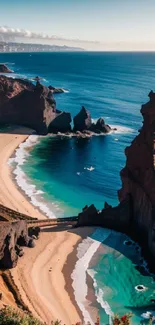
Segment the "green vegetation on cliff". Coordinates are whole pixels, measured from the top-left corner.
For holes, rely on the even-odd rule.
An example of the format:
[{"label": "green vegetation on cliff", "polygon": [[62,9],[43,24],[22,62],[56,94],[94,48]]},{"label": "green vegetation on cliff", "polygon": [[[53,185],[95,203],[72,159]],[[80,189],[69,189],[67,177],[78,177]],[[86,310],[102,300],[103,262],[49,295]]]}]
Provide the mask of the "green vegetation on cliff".
[{"label": "green vegetation on cliff", "polygon": [[[42,322],[34,317],[28,313],[26,313],[18,309],[18,310],[9,306],[6,306],[0,310],[0,325],[47,325],[47,324]],[[131,320],[132,314],[131,313],[121,316],[115,315],[112,321],[112,325],[128,325],[132,324]],[[148,320],[147,319],[147,324],[151,325],[153,323],[154,319],[150,312],[150,316]],[[51,325],[60,325],[64,324],[62,322],[57,320],[58,321],[51,321]],[[101,325],[100,323],[100,319],[98,316],[97,319],[94,325]],[[74,325],[82,325],[82,323],[78,322]],[[90,325],[90,323],[87,323],[87,325]],[[142,324],[145,325],[145,323]]]}]

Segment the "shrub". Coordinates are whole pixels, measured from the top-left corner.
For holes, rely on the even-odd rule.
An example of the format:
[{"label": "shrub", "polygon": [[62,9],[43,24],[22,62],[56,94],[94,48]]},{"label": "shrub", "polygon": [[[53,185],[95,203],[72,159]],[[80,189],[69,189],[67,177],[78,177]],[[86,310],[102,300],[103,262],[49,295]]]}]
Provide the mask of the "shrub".
[{"label": "shrub", "polygon": [[[20,310],[7,306],[0,310],[0,325],[47,325],[47,324],[42,322],[31,315]],[[116,315],[113,317],[112,321],[113,325],[129,325],[131,324],[131,320],[132,314],[130,313],[122,316]],[[55,321],[51,321],[51,325],[63,325],[62,321],[57,320]],[[149,324],[151,325],[154,319],[150,312]],[[97,319],[94,325],[101,325],[100,323],[100,319],[98,316]],[[78,322],[74,325],[84,325],[80,322]],[[90,325],[89,323],[85,324],[86,325]]]},{"label": "shrub", "polygon": [[42,322],[30,315],[15,309],[11,307],[4,307],[4,308],[0,310],[0,325],[45,325],[45,323],[43,324]]}]

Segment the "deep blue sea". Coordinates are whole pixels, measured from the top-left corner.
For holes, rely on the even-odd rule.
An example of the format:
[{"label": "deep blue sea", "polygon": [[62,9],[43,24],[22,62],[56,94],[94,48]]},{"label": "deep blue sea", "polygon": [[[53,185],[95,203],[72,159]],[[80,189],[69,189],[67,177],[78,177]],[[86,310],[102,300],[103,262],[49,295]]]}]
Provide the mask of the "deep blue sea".
[{"label": "deep blue sea", "polygon": [[[61,136],[36,139],[37,143],[29,150],[29,154],[24,157],[24,163],[21,167],[26,174],[29,186],[26,191],[37,206],[36,201],[41,202],[42,206],[46,205],[51,212],[57,217],[77,215],[86,204],[94,203],[98,209],[103,208],[105,200],[114,206],[118,203],[117,192],[121,186],[120,171],[125,163],[124,148],[129,146],[142,124],[142,117],[140,113],[141,105],[147,101],[149,91],[155,89],[155,53],[101,53],[89,52],[73,53],[20,53],[0,54],[0,62],[6,62],[15,72],[15,76],[31,79],[37,75],[43,78],[43,84],[64,88],[67,92],[55,95],[58,109],[70,112],[73,116],[78,113],[83,104],[90,112],[93,119],[103,117],[106,123],[117,127],[117,131],[105,136],[97,136],[87,139],[68,138]],[[116,311],[116,307],[124,312],[124,305],[131,308],[145,305],[140,293],[134,295],[135,305],[131,298],[137,282],[143,280],[130,259],[121,254],[121,264],[116,258],[116,251],[113,247],[113,253],[109,253],[108,258],[100,258],[96,267],[96,280],[99,286],[105,288],[106,298],[112,310]],[[153,293],[152,277],[145,277],[145,282],[150,284],[147,299],[147,305]],[[110,263],[111,270],[104,272],[105,263]],[[102,307],[100,311],[103,322],[105,320],[105,313]],[[120,273],[122,281],[116,281]],[[135,317],[135,324],[140,319]],[[117,283],[117,290],[118,296],[115,291]],[[124,290],[127,284],[128,289]],[[29,143],[30,148],[33,143]],[[129,281],[132,276],[133,281]]]}]

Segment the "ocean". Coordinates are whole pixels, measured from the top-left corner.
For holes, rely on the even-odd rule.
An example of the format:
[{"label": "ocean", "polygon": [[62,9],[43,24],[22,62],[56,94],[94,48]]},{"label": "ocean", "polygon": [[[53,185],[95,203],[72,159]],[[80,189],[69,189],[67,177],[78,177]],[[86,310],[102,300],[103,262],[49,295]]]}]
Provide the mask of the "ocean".
[{"label": "ocean", "polygon": [[[38,75],[43,78],[43,84],[65,88],[65,93],[55,95],[58,109],[69,111],[74,117],[83,105],[89,110],[93,119],[103,117],[106,123],[117,128],[117,131],[105,136],[96,136],[86,139],[80,139],[62,136],[44,137],[30,136],[28,140],[17,149],[15,158],[11,161],[14,165],[14,172],[17,182],[27,194],[34,205],[39,207],[50,217],[74,216],[78,214],[84,206],[94,203],[98,209],[102,209],[105,201],[114,206],[118,203],[117,191],[121,188],[120,171],[125,164],[125,158],[124,149],[130,145],[142,124],[142,117],[140,113],[141,105],[147,101],[149,91],[155,89],[155,53],[105,53],[87,52],[75,53],[66,52],[62,53],[16,53],[0,54],[0,61],[7,63],[9,67],[15,71],[14,77],[22,77],[30,79]],[[101,228],[90,241],[96,242],[96,255],[95,264],[92,265],[92,257],[90,252],[88,267],[83,271],[93,278],[97,304],[102,323],[107,322],[109,315],[116,312],[121,314],[130,311],[134,312],[133,324],[138,324],[141,318],[141,313],[150,308],[150,301],[154,294],[155,287],[153,278],[148,274],[142,275],[137,268],[140,264],[146,267],[145,262],[139,257],[134,244],[129,248],[123,244],[125,239],[124,235],[108,232]],[[135,289],[137,285],[143,285],[146,289],[140,292]],[[75,284],[75,293],[78,297]]]}]

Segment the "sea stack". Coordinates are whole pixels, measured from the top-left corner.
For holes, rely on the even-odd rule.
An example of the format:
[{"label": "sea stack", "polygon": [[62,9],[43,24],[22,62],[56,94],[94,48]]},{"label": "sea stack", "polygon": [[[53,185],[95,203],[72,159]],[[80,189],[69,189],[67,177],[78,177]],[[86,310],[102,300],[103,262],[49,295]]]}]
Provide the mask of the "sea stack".
[{"label": "sea stack", "polygon": [[103,133],[105,134],[110,132],[111,131],[112,131],[111,127],[109,125],[105,124],[105,122],[103,118],[99,118],[96,123],[93,122],[90,113],[83,105],[82,108],[78,114],[74,117],[74,126],[73,131],[78,132],[76,131],[85,132],[93,132],[98,134]]},{"label": "sea stack", "polygon": [[83,105],[80,111],[74,118],[74,129],[75,133],[77,131],[81,131],[81,132],[85,130],[89,130],[91,128],[92,122],[90,113],[86,109]]}]

